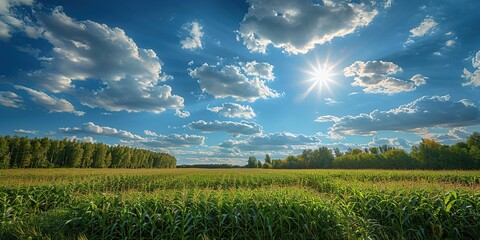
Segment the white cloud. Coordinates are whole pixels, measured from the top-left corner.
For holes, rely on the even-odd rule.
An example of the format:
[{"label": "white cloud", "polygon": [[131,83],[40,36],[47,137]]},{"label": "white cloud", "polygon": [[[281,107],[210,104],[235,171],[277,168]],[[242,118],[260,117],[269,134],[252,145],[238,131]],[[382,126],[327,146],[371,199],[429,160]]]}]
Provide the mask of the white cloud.
[{"label": "white cloud", "polygon": [[210,108],[207,108],[208,110],[219,114],[226,117],[233,118],[241,118],[250,119],[256,116],[255,112],[254,111],[250,106],[246,105],[242,105],[235,103],[230,103],[223,103],[222,106],[218,106]]},{"label": "white cloud", "polygon": [[159,148],[180,147],[187,147],[195,145],[203,145],[205,140],[204,136],[184,134],[178,134],[162,135],[154,133],[157,135],[153,138],[144,139],[139,141],[140,144],[150,148]]},{"label": "white cloud", "polygon": [[418,74],[414,75],[410,80],[404,80],[393,77],[391,75],[399,73],[403,71],[399,66],[391,62],[377,61],[369,61],[365,62],[361,61],[357,61],[343,70],[346,77],[354,77],[354,82],[350,85],[355,86],[364,87],[363,91],[367,93],[395,94],[400,92],[413,91],[417,87],[425,84],[428,78]]},{"label": "white cloud", "polygon": [[426,138],[432,139],[441,143],[446,144],[451,144],[462,141],[466,141],[468,137],[469,137],[471,133],[467,132],[466,128],[464,127],[454,127],[456,128],[449,129],[447,133],[429,133],[424,135],[423,137]]},{"label": "white cloud", "polygon": [[316,119],[315,121],[318,122],[337,122],[341,119],[335,116],[329,115],[324,115],[326,116],[321,116]]},{"label": "white cloud", "polygon": [[26,29],[27,27],[22,16],[21,16],[15,11],[15,7],[24,5],[25,6],[30,6],[33,4],[33,0],[2,0],[0,3],[0,40],[6,41],[10,39],[12,32],[22,29]]},{"label": "white cloud", "polygon": [[[66,15],[60,6],[48,13],[35,10],[34,19],[28,20],[42,33],[36,37],[46,39],[53,47],[49,57],[45,57],[49,61],[41,61],[43,68],[23,74],[17,81],[27,81],[42,90],[48,90],[55,93],[66,92],[76,97],[82,104],[92,107],[99,107],[111,111],[123,111],[136,112],[145,111],[157,113],[170,109],[181,109],[184,105],[184,98],[173,94],[170,86],[160,83],[172,78],[163,73],[161,61],[153,50],[140,48],[136,44],[122,29],[101,24],[90,20],[78,21]],[[76,87],[74,81],[88,81],[90,86],[99,85],[94,89]]]},{"label": "white cloud", "polygon": [[324,99],[326,104],[329,105],[334,105],[340,103],[334,99],[330,98],[326,98]]},{"label": "white cloud", "polygon": [[9,91],[0,91],[0,105],[8,107],[16,108],[20,108],[23,107],[23,101],[22,97],[17,95],[16,93]]},{"label": "white cloud", "polygon": [[36,130],[29,130],[21,129],[17,129],[13,131],[15,132],[13,133],[22,134],[30,134],[34,135],[38,134],[38,131]]},{"label": "white cloud", "polygon": [[16,90],[17,89],[26,91],[30,96],[32,101],[46,109],[50,112],[63,112],[72,113],[78,116],[83,116],[85,113],[81,111],[76,111],[74,106],[68,101],[64,99],[59,99],[55,97],[49,95],[43,92],[39,91],[29,88],[23,86],[15,85]]},{"label": "white cloud", "polygon": [[410,36],[407,40],[405,44],[407,45],[411,44],[415,42],[414,38],[421,37],[428,35],[434,32],[435,31],[438,24],[433,17],[429,16],[426,16],[424,20],[416,27],[410,30],[411,35]]},{"label": "white cloud", "polygon": [[175,115],[181,118],[186,118],[190,116],[190,112],[186,111],[187,110],[181,111],[183,110],[176,109],[175,111]]},{"label": "white cloud", "polygon": [[389,146],[406,150],[410,150],[412,146],[416,144],[417,143],[413,142],[401,137],[391,138],[382,138],[375,136],[374,136],[371,142],[367,143],[369,147],[376,147],[384,145],[388,145]]},{"label": "white cloud", "polygon": [[[212,95],[216,98],[224,98],[231,97],[237,100],[244,101],[248,101],[252,102],[258,99],[265,99],[278,97],[279,95],[276,91],[269,88],[265,83],[273,78],[273,73],[269,72],[261,72],[255,71],[243,72],[241,67],[234,65],[226,65],[219,71],[216,66],[211,66],[205,63],[202,66],[190,71],[189,73],[192,78],[197,78],[203,92],[206,92]],[[258,66],[258,64],[270,64],[266,63],[258,63],[254,62],[253,66]],[[256,74],[259,76],[248,77],[249,74]],[[248,63],[243,66],[249,65]]]},{"label": "white cloud", "polygon": [[193,50],[197,48],[203,49],[202,40],[201,42],[203,34],[202,29],[203,28],[198,22],[194,21],[195,22],[190,22],[185,24],[182,28],[183,29],[187,31],[188,31],[190,36],[180,41],[180,45],[181,44],[183,49],[186,49]]},{"label": "white cloud", "polygon": [[384,111],[375,110],[368,114],[363,113],[355,116],[348,115],[337,119],[330,129],[329,134],[334,138],[341,138],[346,135],[372,135],[379,131],[391,131],[418,132],[423,129],[433,127],[439,127],[446,128],[467,126],[480,124],[480,109],[474,106],[465,104],[463,100],[457,102],[450,100],[450,96],[425,96],[405,105],[402,105],[396,108]]},{"label": "white cloud", "polygon": [[144,134],[148,136],[152,136],[155,137],[158,135],[154,132],[149,130],[144,130]]},{"label": "white cloud", "polygon": [[434,30],[434,29],[438,24],[433,17],[429,16],[427,16],[420,24],[420,25],[410,30],[411,36],[414,37],[421,37]]},{"label": "white cloud", "polygon": [[103,126],[99,126],[91,122],[83,123],[80,127],[66,128],[59,128],[58,133],[63,134],[68,134],[73,135],[77,134],[92,135],[103,136],[114,137],[122,139],[133,140],[142,140],[143,138],[138,135],[132,133],[124,130],[118,130],[115,128],[107,127]]},{"label": "white cloud", "polygon": [[286,52],[292,54],[306,53],[317,45],[325,44],[335,38],[342,37],[352,33],[359,28],[369,25],[378,12],[373,5],[366,3],[341,2],[337,1],[325,0],[318,4],[308,0],[248,0],[250,6],[246,15],[240,25],[237,38],[241,38],[248,49],[253,52],[265,53],[267,48],[270,44],[277,48],[281,48]]},{"label": "white cloud", "polygon": [[251,135],[258,134],[262,132],[262,127],[254,122],[242,121],[238,122],[228,121],[220,121],[216,120],[212,122],[208,122],[201,120],[189,123],[187,126],[191,129],[199,130],[205,132],[225,132],[233,134],[234,136],[247,135]]},{"label": "white cloud", "polygon": [[301,149],[306,148],[309,146],[318,146],[320,142],[318,138],[314,136],[310,136],[299,134],[295,134],[287,132],[279,132],[275,133],[263,134],[252,136],[245,140],[228,140],[222,143],[220,147],[233,149],[237,149],[241,151],[271,151],[278,150]]},{"label": "white cloud", "polygon": [[445,46],[450,47],[454,45],[455,44],[455,40],[449,39],[451,40],[447,40],[445,44]]},{"label": "white cloud", "polygon": [[244,63],[239,64],[242,66],[242,70],[244,71],[246,75],[251,76],[258,77],[262,79],[264,79],[268,81],[273,81],[275,78],[273,71],[274,66],[266,62],[263,62],[259,63],[255,61]]},{"label": "white cloud", "polygon": [[72,136],[67,139],[71,141],[84,142],[89,143],[93,143],[97,142],[90,136],[87,136],[79,138],[80,137],[74,136]]},{"label": "white cloud", "polygon": [[473,73],[464,68],[462,77],[466,80],[468,81],[462,84],[464,86],[468,86],[473,85],[471,86],[479,87],[480,85],[480,50],[476,53],[475,57],[472,58],[472,65],[475,69],[476,68],[474,72]]}]

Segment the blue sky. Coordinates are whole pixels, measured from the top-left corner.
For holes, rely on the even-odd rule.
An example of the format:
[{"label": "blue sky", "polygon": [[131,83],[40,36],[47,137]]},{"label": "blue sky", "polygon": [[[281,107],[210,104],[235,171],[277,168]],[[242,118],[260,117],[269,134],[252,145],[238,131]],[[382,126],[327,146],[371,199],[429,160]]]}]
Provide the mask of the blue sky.
[{"label": "blue sky", "polygon": [[177,157],[179,163],[223,163],[244,164],[249,155],[262,159],[267,152],[275,159],[298,153],[303,149],[324,146],[343,149],[386,144],[408,150],[425,136],[446,144],[465,140],[470,133],[480,130],[480,36],[478,29],[480,1],[325,1],[295,0],[283,1],[263,0],[241,1],[146,1],[139,3],[128,1],[56,1],[0,0],[0,134],[36,137],[64,138],[124,145],[171,153]]}]

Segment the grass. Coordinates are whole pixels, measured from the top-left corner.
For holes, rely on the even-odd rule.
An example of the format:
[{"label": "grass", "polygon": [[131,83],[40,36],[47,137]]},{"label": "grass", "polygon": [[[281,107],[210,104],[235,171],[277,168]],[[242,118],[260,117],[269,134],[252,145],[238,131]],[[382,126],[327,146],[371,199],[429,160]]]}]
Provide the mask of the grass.
[{"label": "grass", "polygon": [[0,239],[227,239],[357,239],[361,238],[378,239],[480,239],[480,171],[391,171],[369,170],[273,170],[251,169],[169,169],[165,170],[95,169],[19,169],[13,170],[0,170]]}]

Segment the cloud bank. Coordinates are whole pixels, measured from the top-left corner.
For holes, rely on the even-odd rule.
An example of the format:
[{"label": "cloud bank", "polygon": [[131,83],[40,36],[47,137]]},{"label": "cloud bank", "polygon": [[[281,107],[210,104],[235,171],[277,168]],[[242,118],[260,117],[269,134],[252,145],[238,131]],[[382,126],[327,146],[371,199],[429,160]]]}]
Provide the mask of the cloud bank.
[{"label": "cloud bank", "polygon": [[401,131],[408,132],[423,128],[438,127],[446,128],[467,126],[480,124],[480,109],[474,105],[466,104],[464,100],[458,101],[454,101],[450,100],[450,96],[424,96],[410,103],[385,111],[376,110],[368,114],[363,113],[355,116],[348,115],[340,118],[335,118],[330,116],[317,119],[317,121],[321,121],[332,120],[334,123],[329,132],[333,138],[341,138],[347,135],[372,135],[380,131]]}]

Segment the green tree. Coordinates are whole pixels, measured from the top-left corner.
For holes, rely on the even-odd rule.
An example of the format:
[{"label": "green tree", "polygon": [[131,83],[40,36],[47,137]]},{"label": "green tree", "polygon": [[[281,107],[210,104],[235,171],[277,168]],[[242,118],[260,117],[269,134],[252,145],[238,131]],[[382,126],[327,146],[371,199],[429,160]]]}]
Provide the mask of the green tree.
[{"label": "green tree", "polygon": [[92,159],[94,148],[94,144],[92,143],[85,143],[82,145],[83,151],[83,155],[81,161],[81,167],[84,168],[90,168],[92,164]]},{"label": "green tree", "polygon": [[257,166],[257,160],[255,156],[250,156],[252,157],[249,157],[247,165],[248,168],[256,168]]},{"label": "green tree", "polygon": [[265,163],[272,164],[271,158],[270,158],[269,154],[266,154],[265,157]]},{"label": "green tree", "polygon": [[96,144],[93,152],[92,159],[92,167],[95,168],[103,168],[107,167],[106,165],[106,161],[108,146],[104,144]]},{"label": "green tree", "polygon": [[269,169],[273,168],[272,164],[271,164],[267,162],[265,162],[262,167],[265,169]]},{"label": "green tree", "polygon": [[343,153],[339,150],[338,146],[337,148],[334,148],[334,151],[335,157],[339,157],[343,155]]},{"label": "green tree", "polygon": [[10,154],[7,138],[1,137],[0,138],[0,169],[5,169],[10,167]]},{"label": "green tree", "polygon": [[477,146],[475,147],[480,148],[480,133],[478,132],[474,132],[468,137],[467,141],[467,145],[470,147]]},{"label": "green tree", "polygon": [[418,163],[403,150],[401,149],[391,149],[382,154],[384,158],[384,163],[380,165],[384,168],[389,169],[413,169],[418,167]]},{"label": "green tree", "polygon": [[31,154],[31,146],[30,141],[27,137],[24,137],[20,138],[19,152],[19,156],[17,160],[17,167],[22,168],[29,168],[31,164],[32,155]]}]

